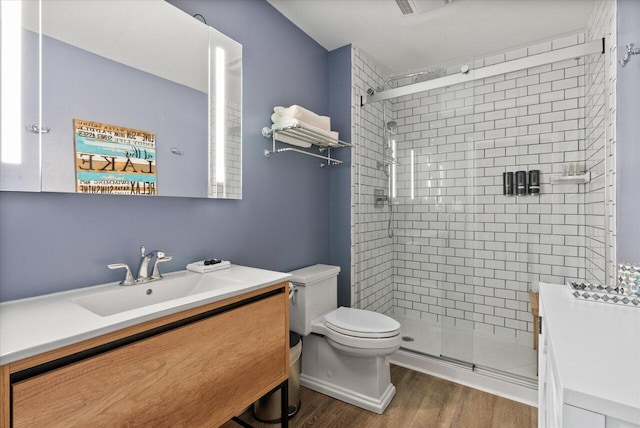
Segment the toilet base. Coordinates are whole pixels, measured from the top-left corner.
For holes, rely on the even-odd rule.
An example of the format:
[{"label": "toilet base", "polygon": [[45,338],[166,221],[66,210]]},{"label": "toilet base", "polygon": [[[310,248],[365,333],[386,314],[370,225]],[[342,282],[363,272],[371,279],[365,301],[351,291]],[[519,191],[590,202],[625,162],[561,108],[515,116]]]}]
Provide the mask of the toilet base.
[{"label": "toilet base", "polygon": [[395,386],[390,383],[381,397],[377,398],[365,395],[339,386],[325,381],[301,374],[301,385],[315,391],[356,406],[382,415],[394,396],[396,391]]},{"label": "toilet base", "polygon": [[353,356],[338,352],[330,345],[325,337],[316,334],[312,334],[303,338],[302,371],[300,378],[301,385],[313,390],[367,410],[382,414],[393,398],[396,391],[395,386],[390,381],[390,371],[389,356]]}]

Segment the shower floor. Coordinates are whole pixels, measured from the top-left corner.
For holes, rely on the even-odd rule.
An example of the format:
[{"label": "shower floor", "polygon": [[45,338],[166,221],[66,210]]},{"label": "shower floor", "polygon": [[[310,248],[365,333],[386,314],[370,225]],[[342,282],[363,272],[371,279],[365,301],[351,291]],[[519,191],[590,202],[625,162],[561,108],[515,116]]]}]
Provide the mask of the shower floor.
[{"label": "shower floor", "polygon": [[536,368],[536,352],[531,344],[524,344],[498,337],[478,334],[472,331],[453,327],[447,327],[424,320],[407,317],[400,315],[391,315],[395,319],[401,323],[402,348],[411,351],[433,356],[443,357],[510,374],[533,380],[537,379]]}]

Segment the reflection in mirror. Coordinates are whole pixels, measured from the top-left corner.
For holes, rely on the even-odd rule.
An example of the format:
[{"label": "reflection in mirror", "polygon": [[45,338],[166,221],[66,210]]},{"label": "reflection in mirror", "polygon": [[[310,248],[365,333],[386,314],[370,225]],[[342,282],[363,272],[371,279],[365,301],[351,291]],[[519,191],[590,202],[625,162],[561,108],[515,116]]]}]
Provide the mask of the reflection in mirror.
[{"label": "reflection in mirror", "polygon": [[[211,132],[209,158],[209,197],[226,198],[241,198],[242,191],[241,170],[242,156],[241,135],[242,113],[241,105],[242,95],[242,67],[241,46],[212,28],[209,27],[210,39],[218,42],[210,44],[211,76],[209,93],[212,94],[209,104],[211,111],[210,120]],[[227,43],[222,43],[225,38]]]},{"label": "reflection in mirror", "polygon": [[[14,2],[22,5],[21,53],[22,101],[21,135],[22,161],[13,171],[6,171],[4,158],[0,184],[0,189],[63,192],[75,192],[77,178],[75,166],[76,148],[73,121],[77,119],[144,131],[155,134],[157,195],[168,196],[241,198],[241,115],[242,46],[229,38],[162,0],[131,0],[123,3],[105,0],[49,0]],[[25,124],[51,128],[48,133],[26,131]],[[2,137],[2,146],[13,140]],[[2,64],[16,65],[2,57]],[[37,102],[39,81],[41,101]],[[43,17],[38,28],[38,12]],[[131,150],[126,156],[136,156]]]}]

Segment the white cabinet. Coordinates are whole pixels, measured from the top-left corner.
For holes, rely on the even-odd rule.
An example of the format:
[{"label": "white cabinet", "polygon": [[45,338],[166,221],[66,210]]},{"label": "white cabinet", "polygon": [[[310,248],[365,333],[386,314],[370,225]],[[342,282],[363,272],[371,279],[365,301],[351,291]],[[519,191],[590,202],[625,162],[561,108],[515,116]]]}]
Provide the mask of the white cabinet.
[{"label": "white cabinet", "polygon": [[[541,318],[539,344],[539,393],[538,424],[539,428],[640,428],[640,370],[639,366],[640,344],[637,327],[640,323],[640,309],[620,307],[592,302],[578,301],[572,297],[564,285],[540,284],[540,314]],[[617,365],[615,371],[607,364],[602,365],[602,361],[615,361]],[[623,325],[631,327],[625,330],[614,327]]]},{"label": "white cabinet", "polygon": [[558,426],[575,427],[606,428],[604,415],[593,412],[573,406],[567,404],[563,404],[562,409],[562,421],[563,425]]},{"label": "white cabinet", "polygon": [[639,425],[623,421],[608,416],[604,419],[606,419],[606,428],[637,428]]},{"label": "white cabinet", "polygon": [[544,311],[541,306],[539,313],[542,318],[540,333],[538,352],[539,356],[539,388],[538,426],[546,428],[562,427],[563,411],[562,406],[563,402],[562,391],[560,387],[556,364],[555,363],[554,352],[550,344],[548,333],[548,327],[544,320]]}]

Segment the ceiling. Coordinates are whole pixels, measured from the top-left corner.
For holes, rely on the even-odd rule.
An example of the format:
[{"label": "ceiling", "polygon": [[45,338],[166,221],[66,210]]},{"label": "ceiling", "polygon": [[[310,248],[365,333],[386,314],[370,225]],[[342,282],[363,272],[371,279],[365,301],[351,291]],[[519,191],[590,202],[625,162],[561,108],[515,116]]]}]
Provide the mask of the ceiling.
[{"label": "ceiling", "polygon": [[279,11],[327,50],[332,50],[351,43],[361,49],[389,74],[397,74],[426,69],[435,65],[446,65],[469,61],[474,57],[500,52],[585,29],[596,0],[410,0],[416,6],[417,14],[403,16],[394,0],[267,0]]}]

